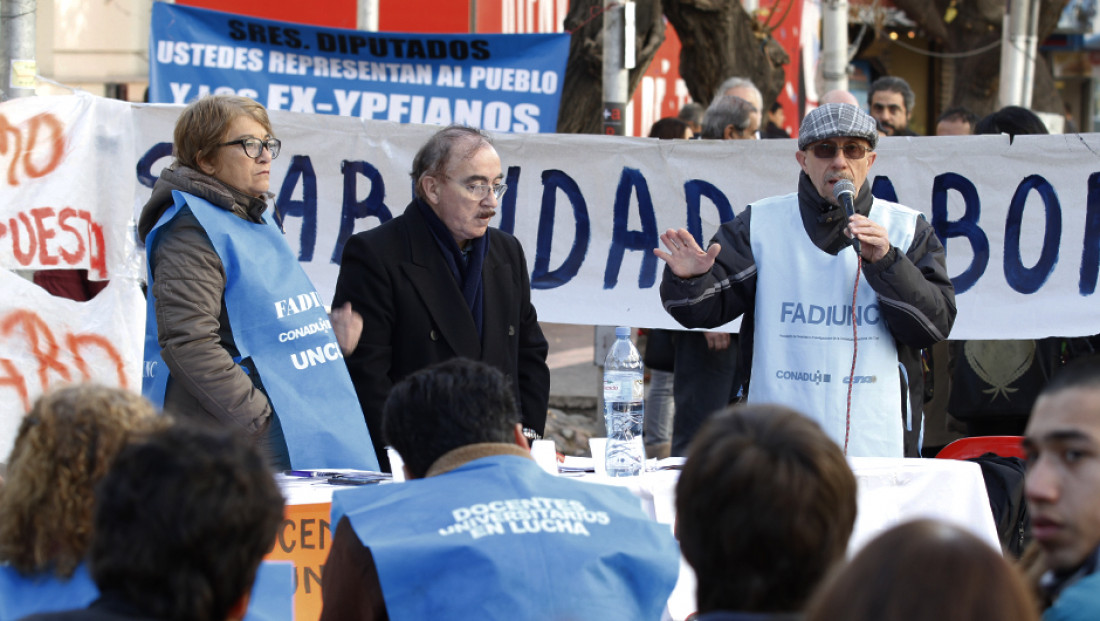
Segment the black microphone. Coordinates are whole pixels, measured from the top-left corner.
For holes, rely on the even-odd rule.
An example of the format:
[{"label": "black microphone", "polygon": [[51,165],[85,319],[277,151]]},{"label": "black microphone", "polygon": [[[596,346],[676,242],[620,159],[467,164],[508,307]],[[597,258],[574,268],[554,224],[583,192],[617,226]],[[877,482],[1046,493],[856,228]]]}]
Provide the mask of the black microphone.
[{"label": "black microphone", "polygon": [[[844,209],[848,218],[855,214],[854,204],[855,188],[853,182],[847,179],[840,179],[834,185],[833,191],[834,197],[841,205]],[[861,254],[861,250],[860,241],[854,236],[849,239],[859,257]]]}]

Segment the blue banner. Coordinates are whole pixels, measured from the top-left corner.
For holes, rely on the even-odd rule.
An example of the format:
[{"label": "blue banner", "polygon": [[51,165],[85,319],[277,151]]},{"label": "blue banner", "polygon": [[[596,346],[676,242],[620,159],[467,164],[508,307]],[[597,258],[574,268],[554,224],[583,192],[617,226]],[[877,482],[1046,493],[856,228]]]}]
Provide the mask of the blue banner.
[{"label": "blue banner", "polygon": [[464,124],[488,130],[523,133],[555,132],[569,46],[568,34],[492,35],[456,35],[381,33],[321,27],[267,20],[158,2],[153,5],[150,45],[150,102],[183,104],[209,93],[234,93],[253,98],[272,110],[341,115],[369,119],[441,125]]}]

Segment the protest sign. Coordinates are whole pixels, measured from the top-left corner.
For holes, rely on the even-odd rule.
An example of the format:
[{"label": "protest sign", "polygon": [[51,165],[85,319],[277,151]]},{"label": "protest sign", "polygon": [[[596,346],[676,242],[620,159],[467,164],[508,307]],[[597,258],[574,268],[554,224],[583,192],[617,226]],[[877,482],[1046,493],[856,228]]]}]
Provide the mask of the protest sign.
[{"label": "protest sign", "polygon": [[367,32],[273,21],[164,3],[154,3],[150,44],[150,101],[181,104],[208,93],[235,93],[258,100],[270,110],[283,110],[436,125],[463,124],[496,131],[527,133],[555,131],[569,45],[568,34],[494,35],[439,35]]}]

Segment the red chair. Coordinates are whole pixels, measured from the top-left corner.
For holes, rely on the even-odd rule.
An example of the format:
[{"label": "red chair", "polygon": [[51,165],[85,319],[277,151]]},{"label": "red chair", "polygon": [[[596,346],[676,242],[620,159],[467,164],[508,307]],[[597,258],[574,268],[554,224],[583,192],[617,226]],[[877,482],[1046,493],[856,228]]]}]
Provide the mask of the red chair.
[{"label": "red chair", "polygon": [[1025,458],[1025,454],[1021,446],[1022,436],[976,436],[963,438],[952,442],[946,446],[937,454],[935,458],[952,459],[967,459],[980,456],[991,452],[1003,457],[1012,457]]}]

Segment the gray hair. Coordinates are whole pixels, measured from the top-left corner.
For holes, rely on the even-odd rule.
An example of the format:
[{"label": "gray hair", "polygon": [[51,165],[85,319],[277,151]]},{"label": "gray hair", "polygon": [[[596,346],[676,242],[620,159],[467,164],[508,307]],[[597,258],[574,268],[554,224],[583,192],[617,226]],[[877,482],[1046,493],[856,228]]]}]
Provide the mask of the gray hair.
[{"label": "gray hair", "polygon": [[902,95],[906,110],[907,117],[912,110],[915,103],[915,97],[914,93],[906,81],[902,78],[890,76],[886,76],[876,79],[871,85],[868,92],[868,106],[872,101],[874,93],[881,91],[890,91]]},{"label": "gray hair", "polygon": [[736,76],[727,79],[720,85],[715,94],[715,99],[724,95],[727,91],[737,88],[743,88],[750,89],[754,94],[755,101],[750,101],[754,106],[763,107],[763,99],[760,91],[750,79]]},{"label": "gray hair", "polygon": [[715,98],[706,112],[703,119],[701,135],[703,139],[723,139],[725,127],[732,125],[739,131],[744,132],[750,127],[752,114],[759,111],[751,103],[739,97],[728,95],[721,95]]},{"label": "gray hair", "polygon": [[419,150],[414,158],[410,175],[414,183],[414,193],[417,198],[425,199],[421,185],[421,179],[425,176],[442,175],[450,162],[457,158],[466,159],[471,157],[482,148],[493,146],[492,138],[485,132],[469,126],[451,125],[435,133]]}]

